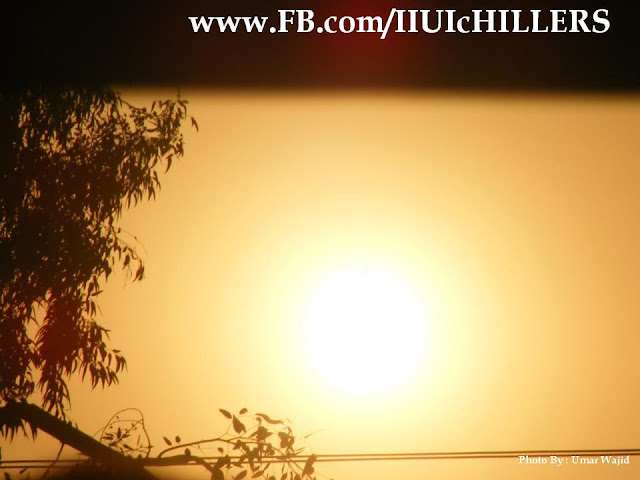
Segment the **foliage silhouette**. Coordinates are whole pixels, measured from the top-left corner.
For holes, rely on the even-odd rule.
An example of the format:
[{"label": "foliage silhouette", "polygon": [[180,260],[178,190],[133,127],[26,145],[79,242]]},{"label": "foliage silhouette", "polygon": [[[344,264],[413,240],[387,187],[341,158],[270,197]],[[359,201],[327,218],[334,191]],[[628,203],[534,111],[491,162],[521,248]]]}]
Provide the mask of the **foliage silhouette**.
[{"label": "foliage silhouette", "polygon": [[[295,436],[288,421],[271,417],[263,413],[250,413],[245,407],[235,414],[223,409],[219,410],[230,422],[226,432],[220,436],[192,441],[184,441],[179,435],[162,437],[166,447],[153,458],[150,454],[152,449],[142,413],[136,409],[126,409],[116,413],[99,432],[101,441],[122,454],[136,458],[142,466],[162,466],[183,465],[191,463],[199,464],[211,473],[212,480],[252,478],[260,478],[264,480],[316,480],[314,473],[315,454],[304,454],[306,447],[300,445],[300,438]],[[206,449],[215,448],[215,456]]]},{"label": "foliage silhouette", "polygon": [[[144,417],[141,411],[135,408],[127,408],[116,413],[109,420],[94,436],[114,451],[120,454],[139,469],[130,469],[126,472],[126,478],[149,478],[141,475],[144,467],[163,467],[196,464],[209,471],[212,480],[252,478],[266,480],[317,480],[314,470],[316,458],[293,432],[288,421],[271,417],[262,413],[249,413],[245,407],[235,414],[223,409],[219,410],[230,422],[225,433],[220,436],[192,441],[184,441],[179,435],[165,436],[163,440],[165,448],[155,456],[150,455],[153,449],[146,429]],[[87,460],[78,461],[58,479],[79,478],[121,478],[122,470],[114,469],[112,464],[96,462],[91,457]],[[60,457],[62,446],[56,459],[47,469],[54,467]]]},{"label": "foliage silhouette", "polygon": [[[162,465],[163,460],[168,460],[167,464],[175,460],[190,461],[200,464],[210,472],[212,480],[252,478],[260,478],[264,480],[316,480],[314,473],[314,465],[316,458],[315,454],[304,455],[306,447],[300,445],[300,439],[294,435],[292,429],[286,420],[272,418],[262,413],[250,414],[245,407],[235,414],[220,408],[221,413],[231,422],[225,434],[217,437],[187,442],[183,442],[179,436],[175,436],[175,443],[165,436],[164,441],[169,446],[158,454],[157,459],[149,459],[147,465]],[[204,450],[204,445],[216,445],[217,456],[207,456]],[[166,454],[182,450],[183,454],[171,457]],[[198,449],[201,455],[192,453],[194,448]]]},{"label": "foliage silhouette", "polygon": [[[143,200],[154,198],[160,186],[159,173],[170,169],[173,160],[184,155],[181,127],[187,118],[187,101],[180,98],[154,102],[149,109],[132,106],[110,88],[40,88],[0,93],[0,321],[0,434],[11,437],[19,430],[44,431],[88,456],[90,462],[81,462],[68,478],[154,478],[145,467],[196,463],[210,471],[213,480],[253,478],[292,480],[313,479],[314,455],[301,456],[303,451],[287,422],[259,413],[220,411],[231,423],[224,435],[185,443],[179,436],[163,438],[168,446],[155,457],[150,457],[151,446],[141,412],[133,408],[116,413],[94,439],[66,421],[65,409],[71,404],[67,381],[74,372],[90,379],[92,387],[112,385],[127,363],[120,351],[107,346],[108,331],[96,322],[97,301],[102,285],[116,269],[124,269],[135,282],[144,277],[144,265],[135,248],[136,238],[123,232],[116,224],[124,210]],[[27,401],[34,393],[42,394],[42,409]],[[216,444],[217,457],[208,457],[203,449]]]},{"label": "foliage silhouette", "polygon": [[0,329],[0,428],[3,435],[13,436],[18,429],[25,430],[24,421],[8,414],[3,408],[25,402],[36,392],[41,393],[43,409],[64,420],[70,399],[67,381],[73,372],[89,378],[93,387],[110,385],[118,381],[118,373],[127,367],[122,352],[107,346],[108,331],[96,321],[97,298],[101,292],[101,286],[116,269],[124,269],[135,282],[144,277],[143,263],[135,248],[137,240],[120,229],[117,222],[123,211],[143,200],[154,198],[160,186],[159,173],[169,170],[174,159],[184,155],[181,127],[187,118],[187,101],[181,98],[155,102],[148,108],[132,106],[111,88],[62,88],[39,87],[0,93]]}]

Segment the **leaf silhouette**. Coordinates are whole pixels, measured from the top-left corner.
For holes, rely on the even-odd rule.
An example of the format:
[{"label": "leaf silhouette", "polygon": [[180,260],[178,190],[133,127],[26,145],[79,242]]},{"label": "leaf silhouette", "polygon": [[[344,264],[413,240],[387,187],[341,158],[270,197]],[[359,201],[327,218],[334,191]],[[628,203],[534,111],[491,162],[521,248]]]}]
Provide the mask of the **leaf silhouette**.
[{"label": "leaf silhouette", "polygon": [[240,434],[241,433],[246,432],[246,428],[245,426],[237,417],[233,416],[233,427],[236,432]]},{"label": "leaf silhouette", "polygon": [[303,469],[303,471],[302,476],[306,475],[311,476],[312,473],[313,475],[314,470],[313,465],[317,458],[316,454],[312,454],[307,460]]},{"label": "leaf silhouette", "polygon": [[224,475],[220,468],[214,468],[213,472],[212,473],[212,479],[215,480],[224,480]]},{"label": "leaf silhouette", "polygon": [[256,416],[261,418],[267,422],[271,424],[282,424],[284,423],[280,420],[276,420],[271,418],[267,415],[262,413],[256,413]]}]

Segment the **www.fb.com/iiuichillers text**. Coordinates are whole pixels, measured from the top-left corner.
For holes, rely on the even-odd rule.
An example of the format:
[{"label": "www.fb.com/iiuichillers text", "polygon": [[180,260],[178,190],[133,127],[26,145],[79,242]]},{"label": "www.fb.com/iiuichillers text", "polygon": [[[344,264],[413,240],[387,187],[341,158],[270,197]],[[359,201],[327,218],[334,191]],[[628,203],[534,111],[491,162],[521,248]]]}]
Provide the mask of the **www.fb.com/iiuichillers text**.
[{"label": "www.fb.com/iiuichillers text", "polygon": [[608,9],[586,10],[472,10],[468,12],[460,12],[454,9],[439,10],[403,9],[392,8],[386,16],[365,16],[331,15],[319,20],[312,9],[279,9],[272,25],[269,16],[191,16],[187,17],[193,33],[264,33],[277,34],[281,33],[354,34],[378,34],[383,41],[389,33],[404,34],[420,34],[456,33],[460,34],[497,33],[535,34],[546,33],[585,33],[604,34],[611,28]]}]

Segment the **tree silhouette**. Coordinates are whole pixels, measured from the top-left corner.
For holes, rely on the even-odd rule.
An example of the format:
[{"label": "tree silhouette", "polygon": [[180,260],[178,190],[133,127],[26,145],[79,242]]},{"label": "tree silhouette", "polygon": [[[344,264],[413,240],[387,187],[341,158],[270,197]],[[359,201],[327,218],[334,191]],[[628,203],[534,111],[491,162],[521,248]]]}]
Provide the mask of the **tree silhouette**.
[{"label": "tree silhouette", "polygon": [[34,430],[34,419],[29,420],[17,406],[22,405],[35,393],[40,393],[43,408],[59,419],[65,420],[65,410],[70,400],[67,381],[73,372],[90,379],[92,386],[108,386],[118,381],[118,375],[127,365],[120,351],[107,346],[108,331],[96,322],[96,300],[103,284],[116,269],[124,269],[135,282],[144,277],[144,266],[135,248],[135,238],[123,233],[116,224],[123,211],[143,200],[154,198],[160,186],[158,173],[169,169],[173,159],[183,156],[182,124],[187,118],[187,101],[180,98],[155,102],[148,108],[134,107],[111,88],[61,88],[39,87],[0,93],[0,352],[0,425],[3,434],[13,436],[18,429],[25,430],[25,420]]},{"label": "tree silhouette", "polygon": [[[92,386],[113,384],[127,364],[120,351],[107,347],[108,332],[96,322],[96,301],[102,285],[116,269],[124,269],[136,282],[144,277],[144,266],[133,241],[116,224],[123,211],[141,201],[154,198],[160,186],[158,172],[169,169],[174,158],[183,156],[182,124],[187,118],[187,102],[180,98],[154,102],[149,109],[132,106],[110,88],[37,88],[0,94],[0,306],[0,434],[13,437],[18,430],[43,430],[91,459],[70,472],[70,478],[155,478],[144,467],[196,463],[207,469],[215,480],[248,477],[275,480],[276,468],[282,480],[314,480],[315,454],[304,457],[288,422],[242,409],[236,414],[219,410],[232,423],[224,435],[184,443],[179,436],[163,438],[167,446],[157,457],[150,457],[151,446],[140,411],[134,408],[117,413],[101,431],[97,440],[66,421],[65,409],[71,401],[67,381],[74,372],[90,379]],[[219,456],[214,462],[201,452],[206,444],[217,444]],[[132,409],[141,416],[133,421],[120,416]],[[40,392],[43,409],[27,401]]]}]

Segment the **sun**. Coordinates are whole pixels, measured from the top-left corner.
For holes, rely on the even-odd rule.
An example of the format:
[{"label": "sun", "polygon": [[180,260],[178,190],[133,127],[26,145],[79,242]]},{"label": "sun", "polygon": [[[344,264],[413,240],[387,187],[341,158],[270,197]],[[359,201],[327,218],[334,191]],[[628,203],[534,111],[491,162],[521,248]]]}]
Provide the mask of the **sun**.
[{"label": "sun", "polygon": [[409,287],[398,278],[380,269],[350,268],[330,276],[312,295],[306,315],[305,332],[306,350],[312,365],[331,385],[345,391],[355,393],[371,393],[389,390],[406,380],[416,368],[422,355],[424,340],[423,335],[423,315],[420,303]]}]

